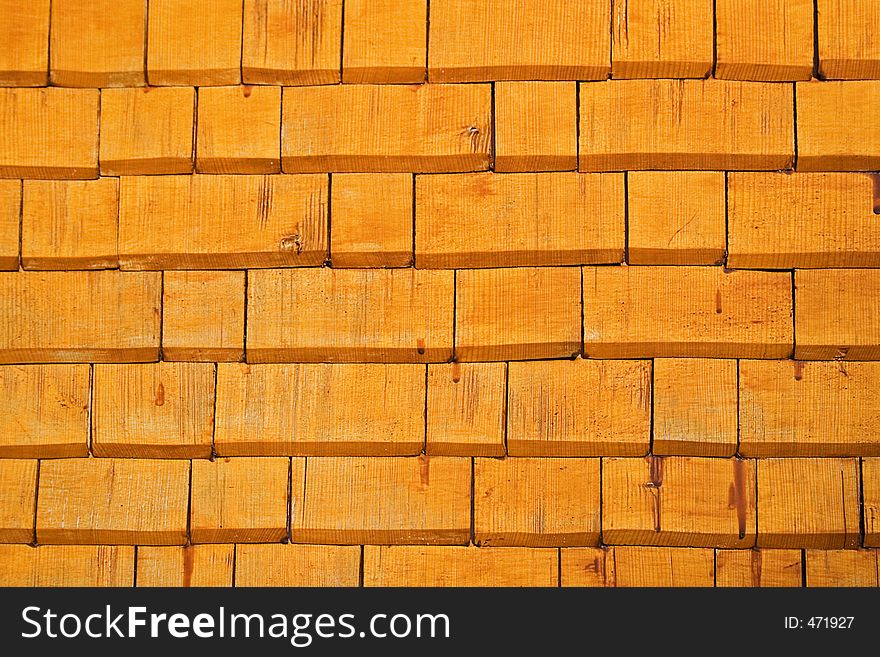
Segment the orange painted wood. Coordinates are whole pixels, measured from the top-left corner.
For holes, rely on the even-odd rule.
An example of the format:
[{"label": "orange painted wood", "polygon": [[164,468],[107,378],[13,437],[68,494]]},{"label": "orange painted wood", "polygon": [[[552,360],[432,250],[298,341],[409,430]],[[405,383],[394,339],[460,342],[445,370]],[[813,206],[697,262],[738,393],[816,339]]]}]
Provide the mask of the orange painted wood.
[{"label": "orange painted wood", "polygon": [[236,586],[249,587],[285,586],[290,587],[320,586],[355,587],[359,585],[361,546],[270,544],[244,544],[236,547]]},{"label": "orange painted wood", "polygon": [[0,87],[30,87],[43,86],[48,83],[50,0],[34,0],[23,3],[19,0],[0,0],[0,25],[6,46],[0,50]]},{"label": "orange painted wood", "polygon": [[223,545],[190,545],[185,547],[171,546],[139,546],[137,553],[137,587],[228,587],[232,585],[235,546],[230,544]]},{"label": "orange painted wood", "polygon": [[375,84],[406,83],[410,84],[423,82],[426,76],[428,0],[346,0],[344,15],[344,45],[342,55],[342,81],[346,83],[364,83]]},{"label": "orange painted wood", "polygon": [[0,545],[0,585],[14,587],[129,587],[133,585],[135,572],[135,548],[123,546],[102,546],[44,545],[36,548],[23,545]]},{"label": "orange painted wood", "polygon": [[755,549],[751,550],[716,550],[716,587],[799,587],[803,586],[802,573],[802,556],[800,550],[788,550]]}]

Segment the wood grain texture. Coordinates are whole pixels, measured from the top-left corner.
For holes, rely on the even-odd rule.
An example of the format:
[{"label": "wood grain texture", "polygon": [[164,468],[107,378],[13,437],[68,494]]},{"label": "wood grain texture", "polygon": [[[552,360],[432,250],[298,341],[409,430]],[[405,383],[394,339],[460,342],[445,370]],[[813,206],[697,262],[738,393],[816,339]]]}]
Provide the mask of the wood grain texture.
[{"label": "wood grain texture", "polygon": [[56,270],[85,269],[105,269],[117,267],[118,179],[102,178],[94,181],[24,181],[21,223],[22,268],[27,269]]},{"label": "wood grain texture", "polygon": [[715,265],[721,263],[725,257],[726,240],[725,175],[720,172],[669,172],[639,171],[627,173],[627,260],[628,264],[663,265]]},{"label": "wood grain texture", "polygon": [[0,27],[6,44],[14,44],[14,47],[5,47],[0,50],[0,87],[30,87],[43,86],[48,83],[49,31],[51,0],[35,0],[24,3],[19,0],[0,0]]},{"label": "wood grain texture", "polygon": [[75,365],[13,365],[0,367],[0,458],[60,458],[83,457],[88,455],[90,395],[90,369],[87,364]]},{"label": "wood grain texture", "polygon": [[292,515],[292,541],[299,543],[354,544],[412,544],[465,545],[469,542],[471,519],[471,461],[465,458],[439,457],[431,458],[423,455],[417,458],[312,458],[308,460],[308,470],[300,506],[295,499]]},{"label": "wood grain texture", "polygon": [[428,383],[426,433],[426,453],[430,456],[503,456],[505,452],[507,378],[507,366],[503,363],[455,363],[428,365]]},{"label": "wood grain texture", "polygon": [[782,358],[790,356],[793,345],[791,275],[787,272],[727,271],[710,267],[588,267],[583,271],[584,351],[590,358],[644,358],[655,357]]},{"label": "wood grain texture", "polygon": [[333,266],[345,268],[408,267],[413,263],[413,177],[403,173],[381,174],[333,174],[331,183],[332,226],[330,254]]},{"label": "wood grain texture", "polygon": [[14,587],[129,587],[134,584],[135,548],[123,546],[47,546],[34,547],[22,545],[0,545],[0,585]]},{"label": "wood grain texture", "polygon": [[0,179],[0,270],[18,270],[19,264],[21,211],[22,182],[17,180],[6,180]]},{"label": "wood grain texture", "polygon": [[510,456],[598,456],[605,455],[640,456],[647,453],[650,442],[651,387],[651,364],[647,361],[591,361],[578,359],[572,361],[513,362],[508,365],[508,408],[507,445]]},{"label": "wood grain texture", "polygon": [[452,271],[388,270],[334,270],[316,269],[250,271],[248,288],[247,357],[248,362],[294,361],[353,362],[443,362],[452,357],[454,277]]},{"label": "wood grain texture", "polygon": [[417,176],[416,184],[415,265],[420,268],[454,268],[509,267],[617,263],[623,260],[625,223],[623,175],[617,174],[535,173],[500,175],[488,173]]},{"label": "wood grain texture", "polygon": [[236,547],[236,586],[245,587],[341,587],[358,587],[361,551],[360,546],[308,545],[278,544],[245,544]]},{"label": "wood grain texture", "polygon": [[800,550],[774,550],[764,549],[742,550],[716,550],[716,587],[803,587],[802,572],[802,558]]},{"label": "wood grain texture", "polygon": [[721,79],[775,81],[809,80],[813,67],[813,0],[716,0],[716,59],[715,76]]},{"label": "wood grain texture", "polygon": [[163,274],[162,354],[165,361],[238,361],[244,359],[245,287],[245,272],[229,271],[168,271]]},{"label": "wood grain texture", "polygon": [[32,543],[34,539],[34,519],[37,483],[38,461],[22,459],[0,459],[0,510],[0,543]]},{"label": "wood grain texture", "polygon": [[243,0],[242,77],[245,84],[279,85],[314,85],[339,83],[340,79],[340,56],[342,32],[342,0]]},{"label": "wood grain texture", "polygon": [[624,80],[580,85],[579,170],[584,171],[615,171],[648,169],[717,170],[780,170],[792,168],[794,160],[794,121],[792,109],[792,86],[711,80]]},{"label": "wood grain texture", "polygon": [[776,548],[813,548],[827,550],[857,547],[860,540],[859,459],[796,459],[774,458],[757,460],[758,480],[758,546]]},{"label": "wood grain texture", "polygon": [[880,314],[878,310],[880,302],[880,270],[825,269],[821,270],[799,270],[795,272],[795,303],[797,309],[795,327],[796,342],[795,357],[799,359],[872,360],[880,359]]},{"label": "wood grain texture", "polygon": [[243,0],[213,0],[209,4],[197,0],[150,0],[148,18],[147,78],[150,85],[216,86],[237,84],[241,81]]},{"label": "wood grain texture", "polygon": [[[288,491],[291,465],[287,458],[222,458],[214,461],[196,460],[192,461],[192,492],[190,518],[192,543],[266,543],[279,542],[287,538]],[[299,462],[298,471],[303,466]]]},{"label": "wood grain texture", "polygon": [[659,358],[653,362],[653,433],[652,452],[657,455],[731,457],[737,450],[737,435],[738,384],[736,360],[708,359],[673,359]]},{"label": "wood grain texture", "polygon": [[480,458],[474,460],[474,544],[480,547],[498,546],[558,547],[563,546],[592,546],[600,544],[600,459],[546,458],[509,458],[504,460]]},{"label": "wood grain texture", "polygon": [[621,587],[712,587],[714,583],[714,551],[706,548],[635,547],[618,546],[606,548],[572,548],[560,550],[561,576],[562,586]]},{"label": "wood grain texture", "polygon": [[428,2],[424,0],[346,0],[344,15],[344,31],[345,39],[342,54],[342,82],[349,83],[387,84],[392,83],[422,83],[426,77]]},{"label": "wood grain texture", "polygon": [[219,364],[217,378],[217,417],[215,445],[218,454],[225,456],[279,456],[296,455],[346,456],[417,455],[424,447],[425,366],[405,364],[278,364],[257,365]]},{"label": "wood grain texture", "polygon": [[880,458],[864,458],[861,462],[864,526],[864,538],[863,542],[865,547],[880,547]]},{"label": "wood grain texture", "polygon": [[880,4],[864,0],[817,0],[817,26],[819,75],[826,79],[880,79],[880,43],[872,35],[872,27],[880,23]]},{"label": "wood grain texture", "polygon": [[491,86],[487,85],[342,85],[319,87],[286,87],[283,92],[282,143],[282,168],[286,173],[335,172],[449,172],[485,170],[489,168],[492,145]]},{"label": "wood grain texture", "polygon": [[766,457],[817,457],[880,456],[880,405],[876,393],[880,380],[880,363],[855,363],[780,361],[744,361],[740,362],[740,453],[745,456]]},{"label": "wood grain texture", "polygon": [[201,173],[233,174],[258,174],[281,173],[280,148],[281,91],[279,87],[232,86],[199,89],[198,103],[196,154],[196,170]]},{"label": "wood grain texture", "polygon": [[327,256],[327,195],[328,181],[326,176],[292,176],[197,175],[123,178],[120,185],[119,251],[122,269],[231,269],[320,265]]},{"label": "wood grain texture", "polygon": [[233,572],[235,545],[190,545],[185,547],[171,546],[142,546],[138,548],[136,570],[138,587],[231,587],[233,580]]},{"label": "wood grain texture", "polygon": [[83,3],[79,0],[53,0],[51,10],[51,48],[50,77],[52,85],[74,87],[100,87],[141,86],[145,84],[145,27],[147,4],[142,0],[100,0]]},{"label": "wood grain texture", "polygon": [[880,235],[877,230],[878,218],[875,212],[874,183],[872,176],[852,173],[799,173],[794,175],[736,172],[728,175],[728,209],[729,243],[728,266],[736,268],[775,268],[880,267]]},{"label": "wood grain texture", "polygon": [[98,141],[99,91],[95,89],[82,90],[49,88],[39,89],[0,89],[0,178],[87,179],[96,178],[98,174]]},{"label": "wood grain texture", "polygon": [[755,462],[736,459],[649,456],[643,459],[605,458],[602,464],[602,540],[610,544],[745,548],[755,545],[756,527],[756,493]]},{"label": "wood grain texture", "polygon": [[555,358],[569,358],[581,352],[581,325],[579,295],[581,287],[581,273],[578,268],[568,267],[548,268],[534,267],[467,270],[456,272],[456,303],[455,324],[456,358],[465,361]]},{"label": "wood grain texture", "polygon": [[95,456],[169,459],[209,458],[212,453],[213,411],[214,403],[214,366],[209,363],[161,363],[152,364],[103,364],[93,367],[92,451]]},{"label": "wood grain texture", "polygon": [[573,82],[502,82],[495,85],[495,143],[494,170],[500,172],[568,171],[577,169],[577,85]]},{"label": "wood grain texture", "polygon": [[157,273],[123,273],[112,271],[103,272],[7,272],[0,275],[0,363],[154,361],[159,357],[161,275]]},{"label": "wood grain texture", "polygon": [[631,3],[626,0],[613,0],[611,33],[612,43],[612,77],[616,79],[637,78],[704,78],[710,74],[714,58],[714,4],[712,0],[650,0]]},{"label": "wood grain texture", "polygon": [[100,162],[102,175],[189,174],[193,169],[193,130],[196,99],[195,90],[191,88],[143,88],[106,89],[102,91]]},{"label": "wood grain texture", "polygon": [[880,583],[878,576],[878,550],[805,550],[806,587],[877,587]]},{"label": "wood grain texture", "polygon": [[41,462],[37,514],[37,542],[41,544],[81,544],[184,545],[187,540],[187,506],[189,487],[190,463],[180,460],[90,459],[49,460]]},{"label": "wood grain texture", "polygon": [[431,27],[429,33],[428,79],[432,82],[467,82],[497,80],[595,80],[608,78],[609,68],[610,39],[608,4],[591,0],[560,0],[545,4],[537,13],[531,0],[435,0],[430,7]]},{"label": "wood grain texture", "polygon": [[880,102],[880,81],[868,81],[799,83],[795,85],[798,109],[797,124],[798,150],[797,171],[875,171],[880,169],[880,123],[872,119]]},{"label": "wood grain texture", "polygon": [[544,548],[483,548],[455,546],[364,546],[364,587],[529,587],[534,586],[555,587],[558,579],[557,550]]}]

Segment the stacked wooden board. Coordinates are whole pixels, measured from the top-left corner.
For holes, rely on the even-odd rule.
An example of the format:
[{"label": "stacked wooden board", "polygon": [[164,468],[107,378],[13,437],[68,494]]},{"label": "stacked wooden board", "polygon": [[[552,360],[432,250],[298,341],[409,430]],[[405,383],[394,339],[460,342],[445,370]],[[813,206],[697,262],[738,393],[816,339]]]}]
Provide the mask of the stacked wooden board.
[{"label": "stacked wooden board", "polygon": [[880,3],[867,0],[265,0],[0,0],[0,585],[220,586],[877,586],[880,567],[880,39]]}]

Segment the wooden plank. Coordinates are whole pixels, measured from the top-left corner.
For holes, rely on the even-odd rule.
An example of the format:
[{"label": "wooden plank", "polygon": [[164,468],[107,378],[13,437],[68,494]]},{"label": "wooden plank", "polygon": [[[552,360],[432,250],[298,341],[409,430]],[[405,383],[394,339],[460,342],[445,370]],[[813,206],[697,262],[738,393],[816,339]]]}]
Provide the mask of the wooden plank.
[{"label": "wooden plank", "polygon": [[740,361],[740,444],[739,451],[744,456],[767,457],[817,457],[880,456],[880,419],[876,391],[880,381],[880,363],[855,363],[780,361],[745,361]]},{"label": "wooden plank", "polygon": [[259,365],[219,364],[217,378],[217,417],[215,445],[218,454],[225,456],[276,456],[299,455],[344,456],[417,455],[424,447],[425,375],[424,366],[404,364],[279,364]]},{"label": "wooden plank", "polygon": [[229,269],[320,265],[327,256],[327,176],[283,176],[197,175],[123,178],[120,185],[119,253],[121,267],[125,269]]},{"label": "wooden plank", "polygon": [[212,0],[211,4],[198,0],[150,0],[148,18],[147,78],[150,85],[214,86],[238,84],[241,80],[243,3],[239,0]]},{"label": "wooden plank", "polygon": [[880,169],[880,123],[871,119],[880,103],[880,81],[854,81],[848,82],[800,83],[795,84],[798,110],[797,125],[798,150],[797,171],[875,171]]},{"label": "wooden plank", "polygon": [[357,587],[359,582],[361,548],[356,546],[304,545],[279,544],[245,544],[236,547],[236,586],[245,587],[341,587]]},{"label": "wooden plank", "polygon": [[189,487],[190,463],[179,460],[82,459],[61,459],[41,462],[37,511],[37,542],[41,544],[91,544],[184,545],[187,540],[187,507]]},{"label": "wooden plank", "polygon": [[491,86],[487,85],[429,85],[407,86],[383,85],[342,85],[318,87],[286,87],[283,92],[282,143],[282,170],[288,173],[343,172],[446,172],[485,170],[489,168],[492,145]]},{"label": "wooden plank", "polygon": [[0,480],[3,484],[0,488],[0,543],[32,543],[34,539],[34,519],[38,466],[38,461],[21,459],[0,459]]},{"label": "wooden plank", "polygon": [[88,455],[90,391],[90,367],[83,365],[29,365],[0,367],[0,458],[61,458],[84,457]]},{"label": "wooden plank", "polygon": [[455,363],[428,365],[428,373],[426,435],[426,453],[431,456],[501,456],[505,455],[506,401],[506,388],[507,366],[502,363]]},{"label": "wooden plank", "polygon": [[0,179],[0,270],[17,270],[19,266],[20,235],[22,182],[15,180],[6,180]]},{"label": "wooden plank", "polygon": [[599,456],[603,455],[640,456],[647,453],[650,443],[651,389],[651,364],[647,361],[592,361],[579,359],[574,361],[515,362],[508,364],[508,414],[507,437],[508,453],[512,456]]},{"label": "wooden plank", "polygon": [[137,569],[137,587],[230,587],[233,581],[234,545],[190,545],[185,547],[169,546],[142,546],[138,548],[136,569]]},{"label": "wooden plank", "polygon": [[863,529],[864,535],[863,543],[865,547],[880,547],[880,458],[863,458],[861,462],[864,525]]},{"label": "wooden plank", "polygon": [[725,175],[719,172],[666,172],[640,171],[627,174],[628,232],[627,260],[628,264],[663,265],[717,265],[724,261],[726,244]]},{"label": "wooden plank", "polygon": [[712,587],[714,583],[714,550],[703,548],[633,547],[617,546],[605,550],[596,548],[561,549],[561,582],[563,586],[638,587]]},{"label": "wooden plank", "polygon": [[99,90],[82,90],[47,88],[41,89],[0,89],[0,178],[90,179],[98,177],[98,144]]},{"label": "wooden plank", "polygon": [[805,550],[806,566],[806,587],[877,587],[880,583],[878,576],[878,563],[877,550]]},{"label": "wooden plank", "polygon": [[605,458],[602,464],[602,541],[609,544],[745,548],[755,545],[756,529],[756,492],[755,461],[710,458],[649,456],[643,459],[621,458]]},{"label": "wooden plank", "polygon": [[112,178],[103,178],[92,181],[48,181],[28,180],[23,182],[23,196],[21,222],[22,267],[26,269],[59,270],[82,269],[104,269],[117,267],[118,181]]},{"label": "wooden plank", "polygon": [[163,274],[163,315],[162,351],[164,360],[213,361],[238,361],[244,359],[245,285],[246,272],[228,271],[168,271]]},{"label": "wooden plank", "polygon": [[794,126],[792,90],[791,85],[775,85],[711,80],[624,80],[580,85],[579,170],[584,171],[616,171],[650,169],[671,170],[780,170],[792,168],[794,160]]},{"label": "wooden plank", "polygon": [[344,46],[342,50],[342,81],[346,83],[360,83],[379,84],[400,83],[411,84],[424,82],[426,77],[428,0],[347,0],[345,4],[344,21]]},{"label": "wooden plank", "polygon": [[79,0],[53,0],[51,10],[51,49],[50,77],[52,85],[75,87],[98,87],[141,86],[145,85],[145,27],[147,4],[141,0],[101,0],[84,3]]},{"label": "wooden plank", "polygon": [[161,275],[157,274],[103,272],[16,272],[0,273],[0,358],[0,363],[56,362],[156,361],[159,355]]},{"label": "wooden plank", "polygon": [[817,0],[818,73],[824,79],[880,79],[880,42],[873,38],[870,26],[880,24],[880,7],[877,3],[863,0]]},{"label": "wooden plank", "polygon": [[735,268],[775,268],[880,267],[880,237],[876,229],[878,219],[873,207],[880,204],[880,198],[875,200],[873,174],[866,175],[845,173],[801,173],[790,175],[775,173],[741,173],[730,173],[728,180],[728,207],[729,243],[728,266]]},{"label": "wooden plank", "polygon": [[810,80],[813,68],[813,0],[716,0],[716,59],[715,76],[721,79],[775,81]]},{"label": "wooden plank", "polygon": [[366,587],[529,587],[533,586],[556,587],[558,578],[557,550],[544,548],[485,548],[454,546],[373,546],[364,546],[363,580]]},{"label": "wooden plank", "polygon": [[859,459],[808,459],[774,458],[757,461],[758,479],[758,546],[776,548],[812,548],[826,550],[857,547],[860,540]]},{"label": "wooden plank", "polygon": [[49,30],[51,0],[35,0],[24,3],[19,0],[0,0],[0,26],[7,46],[0,50],[0,86],[9,87],[42,86],[48,84]]},{"label": "wooden plank", "polygon": [[247,358],[249,362],[294,361],[315,362],[444,362],[452,357],[454,277],[452,271],[424,271],[408,269],[335,270],[323,269],[262,270],[250,272],[248,281]]},{"label": "wooden plank", "polygon": [[340,174],[332,176],[331,195],[333,229],[331,236],[331,258],[334,267],[409,267],[413,261],[413,179],[409,174],[393,174]]},{"label": "wooden plank", "polygon": [[162,363],[152,364],[109,364],[94,366],[93,375],[92,453],[100,457],[171,458],[209,458],[212,452],[213,409],[214,403],[214,367],[208,363]]},{"label": "wooden plank", "polygon": [[291,2],[287,0],[244,0],[242,56],[241,64],[243,81],[247,84],[280,85],[314,85],[339,83],[340,79],[340,57],[342,29],[342,0],[310,0]]},{"label": "wooden plank", "polygon": [[[288,537],[287,521],[291,463],[287,458],[223,458],[212,461],[197,460],[192,462],[192,489],[190,521],[192,543],[263,543],[280,542]],[[297,467],[298,473],[304,470],[304,459],[300,459]]]},{"label": "wooden plank", "polygon": [[716,587],[803,587],[802,572],[802,559],[800,550],[780,550],[755,549],[751,550],[716,550]]},{"label": "wooden plank", "polygon": [[584,338],[586,355],[593,358],[707,357],[724,358],[784,358],[790,355],[793,344],[791,277],[788,272],[726,271],[711,267],[589,267],[583,271],[584,303]]},{"label": "wooden plank", "polygon": [[569,358],[581,352],[581,305],[578,298],[581,287],[581,272],[577,267],[555,268],[523,267],[519,268],[468,270],[456,272],[456,357],[463,361],[557,358]]},{"label": "wooden plank", "polygon": [[545,4],[538,13],[532,0],[437,0],[430,5],[428,75],[430,82],[467,82],[497,80],[595,80],[608,78],[610,65],[610,20],[607,3],[590,0],[559,0]]},{"label": "wooden plank", "polygon": [[495,146],[494,171],[503,172],[568,171],[577,170],[577,85],[573,82],[502,82],[495,85]]},{"label": "wooden plank", "polygon": [[616,79],[639,78],[705,78],[711,73],[714,57],[714,2],[710,0],[650,0],[634,3],[623,0],[613,0],[611,33],[612,43],[612,77]]},{"label": "wooden plank", "polygon": [[298,491],[293,490],[292,541],[299,543],[354,544],[467,544],[470,537],[471,515],[471,461],[465,458],[439,457],[431,458],[423,455],[416,458],[373,457],[369,458],[310,458],[301,500],[297,500]]},{"label": "wooden plank", "polygon": [[707,359],[661,359],[653,360],[653,433],[652,452],[658,456],[671,455],[688,456],[731,457],[737,450],[737,423],[738,393],[737,362],[733,360]]},{"label": "wooden plank", "polygon": [[600,540],[600,460],[587,458],[509,458],[504,460],[481,458],[474,460],[474,544],[481,547],[499,546],[557,547],[562,546],[596,546]]},{"label": "wooden plank", "polygon": [[189,174],[193,169],[193,124],[196,99],[194,90],[190,88],[177,88],[169,89],[145,87],[144,88],[106,89],[102,91],[100,163],[102,175]]},{"label": "wooden plank", "polygon": [[99,546],[46,546],[34,547],[22,545],[0,545],[0,586],[21,587],[131,587],[134,581],[135,547]]},{"label": "wooden plank", "polygon": [[196,170],[201,173],[214,173],[259,174],[280,173],[281,167],[280,153],[281,89],[277,87],[232,86],[200,89],[198,95]]},{"label": "wooden plank", "polygon": [[422,268],[462,268],[617,263],[622,261],[624,250],[625,196],[622,174],[532,173],[501,175],[486,172],[464,175],[430,175],[416,177],[416,219],[415,234],[416,266]]},{"label": "wooden plank", "polygon": [[822,270],[799,270],[795,272],[795,305],[797,309],[795,325],[796,345],[794,357],[805,360],[880,360],[880,320],[876,308],[876,300],[880,294],[880,270],[868,270],[826,269]]}]

